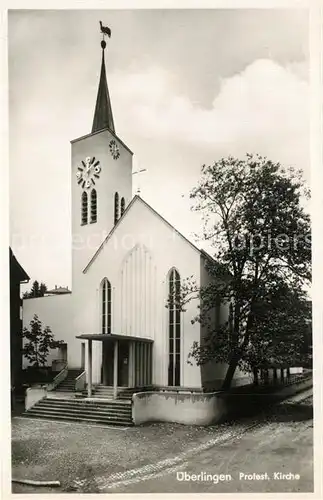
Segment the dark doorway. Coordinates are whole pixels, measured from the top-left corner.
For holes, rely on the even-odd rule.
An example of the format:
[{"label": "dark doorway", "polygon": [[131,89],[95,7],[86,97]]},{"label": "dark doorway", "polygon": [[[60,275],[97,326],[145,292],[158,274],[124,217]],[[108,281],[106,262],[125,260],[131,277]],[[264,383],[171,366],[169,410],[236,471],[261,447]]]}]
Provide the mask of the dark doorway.
[{"label": "dark doorway", "polygon": [[129,342],[125,341],[119,341],[118,365],[118,386],[128,386],[129,363]]},{"label": "dark doorway", "polygon": [[[114,342],[103,342],[102,349],[102,381],[103,385],[113,386],[114,360]],[[118,340],[118,386],[128,387],[129,363],[129,342]]]}]

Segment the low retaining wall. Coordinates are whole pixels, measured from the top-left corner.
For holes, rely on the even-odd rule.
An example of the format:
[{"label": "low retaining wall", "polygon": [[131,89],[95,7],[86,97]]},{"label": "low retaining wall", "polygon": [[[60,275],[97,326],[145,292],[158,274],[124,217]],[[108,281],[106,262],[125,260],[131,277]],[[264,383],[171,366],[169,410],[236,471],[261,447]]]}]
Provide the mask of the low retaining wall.
[{"label": "low retaining wall", "polygon": [[151,421],[159,421],[174,422],[186,424],[207,425],[213,422],[215,415],[222,415],[225,411],[224,402],[218,399],[214,393],[208,394],[193,394],[189,393],[185,394],[181,394],[176,392],[151,392],[138,393],[133,395],[133,420],[136,425]]},{"label": "low retaining wall", "polygon": [[273,403],[280,400],[302,391],[312,386],[312,378],[308,378],[296,382],[287,386],[277,388],[275,392],[263,392],[257,388],[257,392],[243,393],[227,393],[217,392],[200,394],[196,393],[158,392],[151,391],[136,393],[132,396],[133,406],[133,420],[135,425],[139,425],[146,422],[158,421],[171,422],[193,425],[208,425],[218,423],[234,416],[246,415],[253,412],[261,406]]},{"label": "low retaining wall", "polygon": [[45,397],[47,397],[47,391],[45,387],[31,387],[26,390],[25,401],[25,410],[27,410],[37,403],[37,402]]}]

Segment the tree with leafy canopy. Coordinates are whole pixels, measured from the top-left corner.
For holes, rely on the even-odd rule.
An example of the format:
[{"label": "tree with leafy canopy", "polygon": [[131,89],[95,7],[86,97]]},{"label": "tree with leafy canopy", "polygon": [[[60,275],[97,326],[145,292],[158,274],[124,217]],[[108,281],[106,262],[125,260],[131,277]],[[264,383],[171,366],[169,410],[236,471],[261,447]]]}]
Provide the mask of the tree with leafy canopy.
[{"label": "tree with leafy canopy", "polygon": [[35,314],[30,322],[30,326],[28,330],[25,326],[23,330],[23,338],[25,341],[23,348],[23,354],[32,364],[36,368],[45,366],[50,350],[56,348],[64,342],[60,340],[59,341],[55,340],[53,335],[49,326],[43,328],[42,323],[37,315]]},{"label": "tree with leafy canopy", "polygon": [[[237,367],[246,372],[261,366],[290,366],[300,361],[301,351],[306,358],[304,343],[308,335],[310,312],[304,287],[308,286],[311,279],[311,248],[310,219],[302,204],[302,200],[310,197],[299,170],[285,169],[279,164],[259,155],[247,154],[243,160],[231,157],[222,159],[209,166],[203,165],[199,185],[191,191],[190,197],[195,203],[193,209],[201,213],[203,221],[203,238],[211,246],[214,259],[206,259],[206,267],[211,279],[209,284],[199,288],[191,277],[184,280],[177,298],[178,305],[184,310],[186,302],[199,298],[199,312],[192,322],[199,321],[207,330],[202,343],[194,342],[189,357],[200,365],[212,360],[227,364],[228,368],[221,389],[229,389]],[[218,302],[229,304],[229,317],[225,323],[215,326],[210,319]]]},{"label": "tree with leafy canopy", "polygon": [[29,298],[43,297],[46,292],[47,292],[47,288],[46,284],[42,282],[40,283],[36,280],[35,280],[32,285],[31,290],[29,291],[24,292],[23,297],[24,299]]}]

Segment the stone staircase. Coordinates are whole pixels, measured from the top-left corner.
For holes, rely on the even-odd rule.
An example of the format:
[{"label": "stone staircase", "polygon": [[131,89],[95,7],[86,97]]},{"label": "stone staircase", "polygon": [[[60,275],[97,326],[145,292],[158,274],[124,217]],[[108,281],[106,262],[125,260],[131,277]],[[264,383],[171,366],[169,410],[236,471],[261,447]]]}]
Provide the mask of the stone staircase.
[{"label": "stone staircase", "polygon": [[[113,399],[113,387],[109,386],[105,386],[101,384],[97,384],[99,385],[94,386],[92,390],[93,396],[97,398],[110,400],[111,402]],[[117,401],[131,401],[132,396],[135,392],[139,392],[139,390],[134,388],[118,387],[117,394]],[[81,393],[85,398],[87,395],[87,391],[85,390]]]},{"label": "stone staircase", "polygon": [[22,414],[23,417],[68,421],[83,422],[105,425],[133,426],[132,415],[132,406],[130,401],[98,401],[82,399],[53,398],[47,397],[39,401],[33,406]]},{"label": "stone staircase", "polygon": [[75,379],[81,374],[83,370],[81,369],[69,369],[68,372],[67,376],[55,389],[55,391],[60,392],[74,392],[75,390]]}]

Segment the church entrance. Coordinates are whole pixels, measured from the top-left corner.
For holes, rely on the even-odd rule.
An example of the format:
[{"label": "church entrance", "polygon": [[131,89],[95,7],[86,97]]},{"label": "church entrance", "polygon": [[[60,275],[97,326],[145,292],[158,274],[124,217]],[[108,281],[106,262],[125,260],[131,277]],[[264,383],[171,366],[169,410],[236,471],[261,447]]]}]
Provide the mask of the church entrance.
[{"label": "church entrance", "polygon": [[[103,342],[102,349],[102,359],[101,380],[103,385],[109,386],[113,386],[114,366],[114,357],[115,355],[114,342]],[[129,341],[118,341],[118,365],[117,369],[118,373],[118,387],[128,387],[129,383]]]},{"label": "church entrance", "polygon": [[93,340],[102,342],[101,373],[101,384],[107,386],[113,387],[114,398],[117,397],[118,388],[122,387],[137,388],[149,386],[152,384],[153,363],[153,340],[144,338],[110,333],[111,334],[82,334],[76,337],[79,339],[88,341],[88,347],[87,351],[88,357],[86,368],[87,389],[88,397],[92,397],[92,369],[93,365],[92,344]]}]

